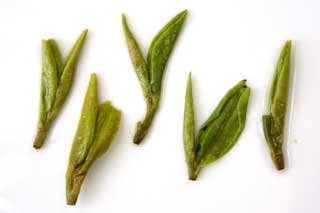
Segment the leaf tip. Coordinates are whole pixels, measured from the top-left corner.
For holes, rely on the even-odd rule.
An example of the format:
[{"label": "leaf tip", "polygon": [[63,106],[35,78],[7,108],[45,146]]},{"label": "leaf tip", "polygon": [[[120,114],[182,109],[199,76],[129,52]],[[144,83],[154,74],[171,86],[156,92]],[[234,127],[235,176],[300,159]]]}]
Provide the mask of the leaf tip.
[{"label": "leaf tip", "polygon": [[186,9],[182,11],[181,14],[184,18],[188,13],[189,12],[188,9]]},{"label": "leaf tip", "polygon": [[292,40],[290,39],[286,41],[286,45],[291,46],[292,44]]},{"label": "leaf tip", "polygon": [[286,49],[286,50],[289,55],[291,51],[292,41],[292,40],[288,40],[285,42],[284,49]]},{"label": "leaf tip", "polygon": [[95,80],[96,82],[97,77],[96,73],[92,72],[94,73],[91,73],[90,78],[91,80]]},{"label": "leaf tip", "polygon": [[126,16],[125,13],[122,13],[121,17],[122,21],[122,24],[125,25],[127,24]]}]

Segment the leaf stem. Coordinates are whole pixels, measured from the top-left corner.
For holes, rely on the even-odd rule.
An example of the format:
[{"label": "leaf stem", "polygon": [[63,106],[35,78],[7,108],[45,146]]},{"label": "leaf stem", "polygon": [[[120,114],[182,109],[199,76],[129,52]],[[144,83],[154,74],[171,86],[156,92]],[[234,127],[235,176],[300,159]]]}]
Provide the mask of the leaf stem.
[{"label": "leaf stem", "polygon": [[34,141],[33,146],[36,149],[40,149],[43,145],[45,141],[48,134],[49,129],[51,125],[51,122],[48,120],[47,120],[43,122],[43,123],[39,125],[36,136]]},{"label": "leaf stem", "polygon": [[138,145],[141,143],[147,133],[149,128],[150,128],[152,122],[157,109],[157,106],[153,104],[152,105],[148,104],[147,105],[147,111],[144,120],[137,123],[137,127],[133,142]]},{"label": "leaf stem", "polygon": [[189,180],[196,181],[197,178],[201,170],[201,167],[199,166],[195,166],[193,170],[193,172],[192,170],[189,174]]},{"label": "leaf stem", "polygon": [[80,193],[81,186],[83,182],[86,175],[87,174],[82,174],[76,176],[72,175],[72,177],[68,178],[67,177],[66,193],[67,205],[75,205],[77,201],[79,193]]}]

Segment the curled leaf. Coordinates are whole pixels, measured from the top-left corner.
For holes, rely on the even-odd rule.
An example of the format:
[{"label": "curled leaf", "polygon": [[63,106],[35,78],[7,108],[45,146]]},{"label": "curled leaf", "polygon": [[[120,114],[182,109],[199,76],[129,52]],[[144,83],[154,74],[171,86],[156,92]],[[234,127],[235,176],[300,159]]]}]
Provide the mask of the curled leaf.
[{"label": "curled leaf", "polygon": [[186,160],[188,167],[188,171],[189,179],[194,180],[195,164],[196,157],[195,146],[196,146],[195,135],[194,113],[193,105],[192,88],[192,79],[191,74],[190,72],[188,79],[187,87],[186,91],[185,100],[184,117],[183,128],[183,136],[184,148]]},{"label": "curled leaf", "polygon": [[73,143],[70,155],[70,162],[74,164],[74,165],[78,165],[82,163],[85,159],[93,142],[95,131],[95,127],[98,114],[97,91],[97,82],[96,75],[92,73],[90,80],[86,95],[83,103],[82,110],[77,130]]},{"label": "curled leaf", "polygon": [[268,109],[267,114],[263,116],[263,127],[265,138],[269,147],[272,159],[277,169],[280,170],[284,169],[285,167],[283,152],[284,136],[286,115],[288,98],[289,93],[290,79],[290,69],[291,41],[287,41],[284,46],[282,50],[277,64],[272,83],[270,90],[269,98],[268,103]]},{"label": "curled leaf", "polygon": [[143,91],[144,96],[148,104],[152,104],[152,95],[151,88],[149,80],[149,76],[146,62],[145,61],[139,46],[133,34],[129,28],[125,15],[123,13],[122,18],[122,23],[129,54],[131,61],[137,76],[140,82],[141,87]]},{"label": "curled leaf", "polygon": [[108,150],[117,134],[120,124],[121,116],[121,112],[111,105],[111,101],[107,101],[98,106],[97,101],[97,82],[96,75],[92,73],[84,101],[77,131],[75,135],[70,154],[68,166],[66,174],[66,196],[68,205],[75,205],[79,195],[82,184],[91,166],[94,162],[97,159]]},{"label": "curled leaf", "polygon": [[41,93],[42,95],[41,104],[45,111],[48,112],[50,111],[54,102],[57,89],[58,85],[58,68],[56,63],[54,54],[48,41],[43,40],[42,43],[42,68],[41,87],[42,91]]},{"label": "curled leaf", "polygon": [[60,78],[63,70],[63,62],[61,53],[57,44],[55,40],[53,39],[49,39],[48,41],[48,45],[49,44],[54,57],[55,62],[57,67],[58,72],[58,76],[60,80]]}]

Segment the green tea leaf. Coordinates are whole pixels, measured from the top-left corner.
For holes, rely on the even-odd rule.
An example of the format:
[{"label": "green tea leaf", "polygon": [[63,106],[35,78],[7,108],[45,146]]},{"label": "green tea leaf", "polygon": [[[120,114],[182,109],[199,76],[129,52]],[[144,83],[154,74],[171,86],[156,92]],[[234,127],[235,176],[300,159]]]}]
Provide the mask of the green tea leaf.
[{"label": "green tea leaf", "polygon": [[195,137],[194,111],[193,107],[192,86],[192,79],[191,74],[190,72],[188,79],[187,87],[186,91],[185,100],[184,117],[183,130],[183,134],[184,148],[186,160],[188,167],[188,171],[189,179],[194,180],[195,164],[196,157],[195,148],[196,144]]},{"label": "green tea leaf", "polygon": [[101,129],[97,129],[95,141],[94,146],[91,148],[94,150],[98,150],[96,158],[100,157],[102,155],[107,151],[114,140],[115,137],[117,136],[120,125],[121,117],[121,111],[115,108],[111,105],[111,109],[109,113],[105,115],[104,121],[102,124]]},{"label": "green tea leaf", "polygon": [[76,64],[81,50],[87,34],[87,30],[84,30],[80,36],[69,54],[68,58],[63,66],[62,58],[58,47],[56,43],[52,38],[47,41],[43,41],[43,45],[42,62],[43,65],[42,70],[41,87],[40,102],[40,110],[38,122],[38,127],[37,134],[34,141],[33,147],[37,149],[41,148],[44,143],[48,133],[52,124],[55,120],[59,113],[70,91],[72,84],[75,71]]},{"label": "green tea leaf", "polygon": [[78,165],[82,163],[85,159],[93,142],[94,135],[95,131],[96,120],[98,115],[97,90],[97,82],[96,75],[92,73],[90,81],[84,101],[82,108],[81,116],[79,122],[76,134],[73,143],[70,155],[70,160],[74,165]]},{"label": "green tea leaf", "polygon": [[63,70],[63,62],[62,58],[61,53],[57,44],[54,39],[49,39],[48,42],[49,45],[53,54],[55,61],[57,67],[59,80],[60,80],[61,75]]},{"label": "green tea leaf", "polygon": [[[288,78],[283,79],[283,77],[281,81],[280,76],[284,73],[285,75],[289,75],[290,71],[290,61],[291,45],[291,41],[287,41],[284,46],[280,54],[274,74],[269,96],[268,110],[271,111],[272,106],[277,92],[281,92],[280,93],[288,91],[288,89],[281,90],[278,86],[283,85],[282,80],[288,81]],[[288,82],[285,82],[285,85],[289,85]]]},{"label": "green tea leaf", "polygon": [[79,195],[82,184],[90,168],[95,161],[97,159],[107,151],[111,145],[117,134],[119,129],[121,117],[121,113],[119,110],[112,106],[110,101],[107,101],[98,106],[97,101],[97,82],[96,75],[92,74],[84,102],[78,127],[72,146],[70,154],[68,166],[66,174],[66,196],[68,205],[75,205]]},{"label": "green tea leaf", "polygon": [[246,119],[247,107],[250,94],[250,89],[244,86],[237,91],[234,95],[229,98],[224,107],[220,112],[215,119],[203,126],[201,128],[198,135],[197,140],[199,144],[198,161],[200,166],[202,167],[219,159],[223,156],[234,146],[242,132],[244,128]]},{"label": "green tea leaf", "polygon": [[79,37],[74,45],[67,58],[62,72],[58,88],[56,94],[56,100],[54,104],[54,108],[52,111],[51,115],[54,119],[60,111],[70,91],[72,85],[78,59],[84,43],[88,30],[84,30]]},{"label": "green tea leaf", "polygon": [[121,117],[121,111],[120,111],[112,106],[110,101],[107,101],[100,105],[95,134],[94,141],[87,156],[86,161],[80,170],[83,172],[89,171],[88,170],[93,163],[93,162],[105,153],[106,153],[109,148],[112,144],[116,136],[117,136],[120,125]]},{"label": "green tea leaf", "polygon": [[137,129],[133,141],[136,144],[140,144],[147,133],[151,125],[158,108],[160,99],[160,90],[163,73],[168,59],[174,46],[175,42],[182,27],[187,11],[185,10],[172,19],[167,25],[163,27],[153,40],[150,46],[146,63],[138,44],[127,24],[126,17],[122,15],[122,23],[127,45],[129,53],[132,63],[141,85],[146,100],[147,108],[145,118],[137,123]]},{"label": "green tea leaf", "polygon": [[143,57],[142,53],[138,44],[134,36],[130,30],[128,26],[126,18],[124,14],[122,16],[122,23],[129,54],[132,63],[137,76],[140,82],[140,84],[142,88],[144,96],[147,102],[147,103],[152,104],[152,97],[151,86],[149,80],[149,76],[146,63]]},{"label": "green tea leaf", "polygon": [[58,84],[58,71],[53,52],[48,41],[43,40],[42,43],[42,67],[41,88],[41,108],[46,112],[50,111],[54,102]]},{"label": "green tea leaf", "polygon": [[274,122],[272,118],[272,116],[266,115],[265,114],[262,118],[263,124],[263,130],[266,140],[268,146],[270,151],[270,154],[276,168],[276,169],[281,170],[285,168],[284,158],[284,154],[282,148],[282,143],[279,143],[279,142],[274,134]]},{"label": "green tea leaf", "polygon": [[242,80],[227,92],[216,108],[204,124],[200,127],[199,133],[200,135],[202,131],[207,128],[209,124],[213,122],[222,112],[225,108],[226,104],[229,102],[232,97],[238,93],[239,89],[243,88],[246,84],[246,80]]},{"label": "green tea leaf", "polygon": [[147,59],[148,69],[151,82],[152,88],[153,93],[160,93],[162,81],[163,74],[168,60],[170,56],[182,27],[188,12],[186,9],[178,14],[167,23],[159,32],[155,37],[152,42],[149,49]]},{"label": "green tea leaf", "polygon": [[289,93],[290,79],[290,69],[291,41],[287,41],[284,46],[282,50],[277,64],[272,83],[270,90],[269,98],[268,103],[268,110],[267,115],[263,115],[263,127],[266,140],[270,150],[271,156],[275,165],[278,170],[284,169],[285,167],[283,152],[284,136],[286,115],[288,98]]}]

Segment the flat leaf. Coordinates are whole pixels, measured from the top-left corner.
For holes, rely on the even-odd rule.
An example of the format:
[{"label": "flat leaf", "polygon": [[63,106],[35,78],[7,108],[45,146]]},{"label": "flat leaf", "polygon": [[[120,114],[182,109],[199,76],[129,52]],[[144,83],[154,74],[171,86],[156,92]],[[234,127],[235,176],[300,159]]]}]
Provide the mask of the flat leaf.
[{"label": "flat leaf", "polygon": [[162,81],[162,77],[168,60],[170,56],[175,44],[179,34],[181,30],[187,14],[187,9],[178,14],[167,23],[158,33],[153,40],[150,46],[147,57],[147,62],[150,80],[152,88],[153,93],[160,93]]},{"label": "flat leaf", "polygon": [[207,128],[209,124],[213,122],[222,112],[224,109],[226,105],[234,95],[238,93],[239,89],[243,88],[245,86],[246,82],[246,80],[242,80],[227,92],[223,98],[219,103],[218,105],[204,124],[200,127],[199,133],[200,135],[202,131]]},{"label": "flat leaf", "polygon": [[[250,89],[245,86],[241,86],[236,92],[228,92],[219,105],[219,107],[221,103],[224,103],[223,109],[218,107],[219,114],[214,112],[213,114],[215,118],[214,119],[210,118],[201,128],[199,132],[197,137],[198,149],[198,158],[199,166],[203,167],[204,166],[217,160],[223,156],[234,146],[242,132],[244,128],[246,119],[247,107],[250,94]],[[242,85],[241,81],[238,85]]]}]

